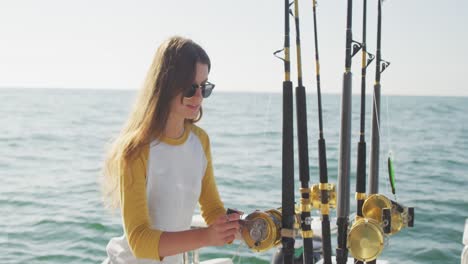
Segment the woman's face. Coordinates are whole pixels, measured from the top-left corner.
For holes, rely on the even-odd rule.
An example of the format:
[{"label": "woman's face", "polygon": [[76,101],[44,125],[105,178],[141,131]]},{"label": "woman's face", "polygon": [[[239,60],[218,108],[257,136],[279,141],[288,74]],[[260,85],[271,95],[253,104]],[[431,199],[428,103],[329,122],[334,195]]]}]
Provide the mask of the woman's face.
[{"label": "woman's face", "polygon": [[[183,122],[186,119],[195,119],[198,117],[200,108],[202,104],[203,99],[201,89],[196,89],[195,94],[191,97],[184,97],[183,93],[180,94],[173,99],[171,103],[171,109],[170,114],[177,118],[181,118]],[[209,72],[208,65],[197,62],[195,72],[195,79],[193,84],[199,85],[203,84],[207,81]]]}]

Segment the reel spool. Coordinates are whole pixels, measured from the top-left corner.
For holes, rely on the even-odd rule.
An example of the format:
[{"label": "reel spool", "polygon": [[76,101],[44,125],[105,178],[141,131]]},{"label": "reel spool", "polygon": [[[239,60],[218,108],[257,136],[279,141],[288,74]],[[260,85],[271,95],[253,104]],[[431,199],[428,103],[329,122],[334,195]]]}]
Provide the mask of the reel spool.
[{"label": "reel spool", "polygon": [[281,220],[282,216],[279,210],[272,209],[265,212],[258,211],[258,210],[248,215],[245,219],[245,223],[242,227],[241,233],[244,240],[248,247],[255,252],[263,252],[268,250],[273,247],[278,245],[281,240]]},{"label": "reel spool", "polygon": [[369,218],[359,218],[353,225],[350,230],[348,234],[347,241],[347,245],[348,249],[353,257],[361,261],[366,262],[374,260],[381,254],[384,248],[384,232],[379,222],[373,219]]}]

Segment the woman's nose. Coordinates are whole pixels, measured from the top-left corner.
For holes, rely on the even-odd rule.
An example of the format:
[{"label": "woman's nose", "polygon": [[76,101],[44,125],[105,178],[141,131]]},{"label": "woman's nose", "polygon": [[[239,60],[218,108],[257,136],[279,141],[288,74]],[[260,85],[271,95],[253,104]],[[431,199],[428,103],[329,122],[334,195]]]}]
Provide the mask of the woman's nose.
[{"label": "woman's nose", "polygon": [[193,97],[196,97],[198,99],[203,99],[202,90],[200,87],[198,88],[197,88]]}]

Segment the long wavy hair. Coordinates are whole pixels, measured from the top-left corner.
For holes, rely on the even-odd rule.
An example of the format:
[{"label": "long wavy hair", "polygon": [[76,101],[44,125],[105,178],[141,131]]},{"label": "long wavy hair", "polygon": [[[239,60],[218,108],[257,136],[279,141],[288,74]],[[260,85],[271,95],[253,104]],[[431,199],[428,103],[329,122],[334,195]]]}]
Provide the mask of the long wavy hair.
[{"label": "long wavy hair", "polygon": [[[176,36],[170,38],[160,45],[155,55],[142,88],[138,95],[132,111],[125,125],[111,146],[107,154],[103,170],[104,178],[103,187],[104,197],[108,205],[115,208],[120,205],[120,177],[124,177],[130,162],[137,157],[144,146],[163,135],[169,114],[171,101],[194,82],[196,71],[196,63],[207,64],[210,70],[211,62],[206,52],[197,44],[191,40],[182,37]],[[198,122],[202,116],[202,108],[196,120],[186,120],[186,122]]]}]

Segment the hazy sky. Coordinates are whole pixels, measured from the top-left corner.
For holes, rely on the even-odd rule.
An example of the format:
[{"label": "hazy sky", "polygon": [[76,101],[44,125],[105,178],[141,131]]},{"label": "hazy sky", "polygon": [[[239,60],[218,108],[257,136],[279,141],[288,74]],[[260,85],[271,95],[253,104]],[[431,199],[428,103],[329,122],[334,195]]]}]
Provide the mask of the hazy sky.
[{"label": "hazy sky", "polygon": [[[213,66],[210,78],[219,91],[263,91],[281,92],[283,77],[283,63],[271,54],[282,47],[284,38],[283,0],[211,0],[185,1],[179,0],[127,1],[83,0],[77,1],[55,0],[28,1],[18,0],[0,0],[0,87],[106,88],[137,89],[141,84],[157,47],[163,40],[173,35],[186,36],[201,44],[207,51],[211,58]],[[437,1],[433,0],[386,0],[383,7],[383,23],[382,48],[383,59],[390,61],[391,65],[382,75],[382,94],[468,95],[465,82],[468,74],[468,1],[460,0]],[[318,0],[318,27],[323,93],[341,93],[344,67],[346,12],[346,0]],[[316,91],[314,56],[312,0],[300,1],[303,72],[305,86],[311,93]],[[377,0],[368,0],[368,50],[375,53],[376,42]],[[355,40],[361,41],[362,21],[362,0],[355,0],[353,8],[353,35]],[[360,54],[353,61],[354,84],[353,93],[360,92]],[[375,74],[375,62],[368,69],[368,92],[371,93]],[[294,24],[291,18],[291,43],[294,44]],[[293,80],[296,84],[296,66],[293,60]],[[296,56],[293,48],[292,59]]]}]

